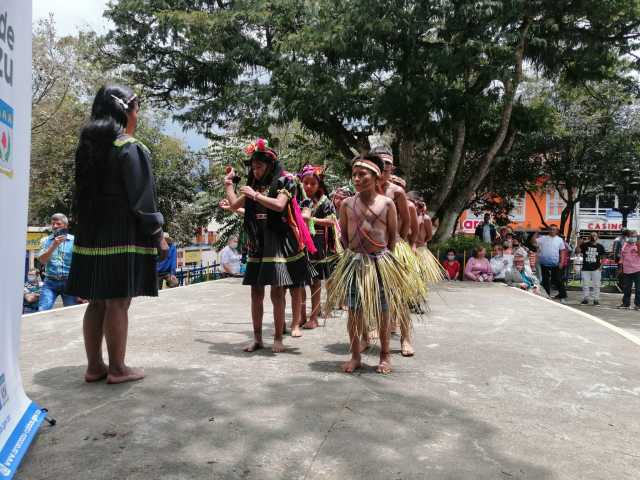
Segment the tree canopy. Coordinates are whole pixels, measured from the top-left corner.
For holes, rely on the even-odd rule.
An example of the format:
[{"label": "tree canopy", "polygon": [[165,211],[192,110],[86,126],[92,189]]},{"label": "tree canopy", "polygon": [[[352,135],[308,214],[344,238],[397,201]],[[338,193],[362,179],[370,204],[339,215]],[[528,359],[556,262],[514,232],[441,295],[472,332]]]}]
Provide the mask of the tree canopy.
[{"label": "tree canopy", "polygon": [[[112,3],[106,14],[117,26],[105,37],[103,49],[115,64],[126,64],[132,80],[144,86],[150,96],[180,112],[179,118],[211,135],[214,127],[231,128],[242,134],[264,133],[269,125],[298,121],[306,129],[331,142],[347,161],[358,150],[369,148],[370,135],[388,133],[404,175],[421,190],[432,193],[429,205],[443,232],[451,231],[456,217],[480,189],[498,160],[512,148],[516,135],[512,119],[518,106],[519,87],[527,70],[552,78],[573,82],[595,81],[616,76],[621,59],[629,58],[637,48],[640,4],[637,0],[588,0],[561,2],[546,0],[463,0],[451,1],[365,0],[270,1],[122,0]],[[433,172],[426,184],[417,182],[426,169]]]}]

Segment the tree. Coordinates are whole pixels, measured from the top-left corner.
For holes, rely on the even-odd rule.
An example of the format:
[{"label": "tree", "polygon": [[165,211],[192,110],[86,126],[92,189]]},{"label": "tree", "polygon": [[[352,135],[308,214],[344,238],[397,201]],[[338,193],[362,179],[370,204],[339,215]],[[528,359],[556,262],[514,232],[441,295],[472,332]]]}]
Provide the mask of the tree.
[{"label": "tree", "polygon": [[522,139],[514,149],[511,161],[512,167],[527,172],[524,181],[525,189],[531,191],[556,190],[565,204],[561,213],[560,230],[571,233],[575,207],[584,197],[603,193],[603,187],[610,173],[627,153],[633,151],[640,135],[640,120],[634,100],[635,87],[631,81],[611,81],[598,83],[588,82],[578,85],[557,84],[541,90],[532,101],[546,112],[547,120],[538,131],[530,133]]},{"label": "tree", "polygon": [[[88,118],[94,93],[99,85],[108,81],[118,81],[118,76],[113,71],[100,69],[100,65],[89,61],[95,54],[96,45],[93,33],[87,32],[75,37],[60,38],[56,35],[54,19],[50,18],[36,24],[33,36],[33,57],[32,102],[33,118],[31,152],[29,219],[30,224],[46,224],[55,211],[70,215],[73,192],[75,155],[80,131]],[[152,110],[145,110],[135,135],[151,149],[159,206],[165,218],[165,227],[178,242],[189,243],[201,219],[193,203],[202,173],[199,168],[200,158],[184,146],[182,142],[160,132],[166,116]]]},{"label": "tree", "polygon": [[432,2],[403,0],[237,1],[153,0],[143,3],[136,0],[122,0],[112,4],[105,14],[117,25],[104,40],[104,50],[115,63],[128,63],[132,80],[144,85],[152,97],[183,112],[178,117],[207,134],[213,126],[239,128],[240,133],[265,132],[268,125],[299,121],[303,127],[331,141],[348,161],[356,151],[370,147],[369,140],[372,134],[387,133],[392,137],[394,150],[410,185],[420,172],[434,163],[439,175],[431,178],[431,210],[441,223],[439,235],[448,236],[460,211],[469,203],[501,157],[512,147],[515,134],[510,122],[526,64],[550,77],[562,76],[568,79],[595,79],[611,75],[611,66],[636,48],[640,17],[638,3],[625,0],[568,2],[540,0],[467,0]]}]

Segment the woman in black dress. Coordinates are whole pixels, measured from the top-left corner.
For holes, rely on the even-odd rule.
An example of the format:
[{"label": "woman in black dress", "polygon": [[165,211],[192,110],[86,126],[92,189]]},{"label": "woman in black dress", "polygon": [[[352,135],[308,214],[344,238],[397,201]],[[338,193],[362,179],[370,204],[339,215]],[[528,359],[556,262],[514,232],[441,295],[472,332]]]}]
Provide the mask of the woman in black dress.
[{"label": "woman in black dress", "polygon": [[299,175],[301,179],[306,198],[302,203],[303,215],[308,223],[315,247],[316,252],[310,255],[310,261],[317,274],[311,286],[312,308],[310,318],[306,322],[306,291],[303,290],[302,311],[303,329],[314,329],[318,327],[318,316],[320,312],[321,288],[322,280],[328,280],[338,259],[338,254],[336,246],[336,231],[337,217],[333,204],[328,195],[330,194],[324,182],[323,168],[318,166],[306,165]]},{"label": "woman in black dress", "polygon": [[[76,155],[76,178],[73,211],[76,224],[74,250],[67,288],[70,294],[89,300],[83,326],[88,366],[85,376],[87,383],[106,378],[108,383],[119,383],[144,379],[143,369],[127,367],[125,361],[128,326],[128,311],[132,296],[157,296],[156,257],[159,251],[162,259],[169,251],[162,232],[163,218],[156,205],[155,181],[152,173],[149,150],[133,137],[137,122],[140,100],[128,88],[120,86],[104,86],[98,91],[93,103],[90,122],[82,129]],[[107,368],[102,356],[102,338],[106,338],[109,361]]]},{"label": "woman in black dress", "polygon": [[233,185],[234,171],[230,170],[225,179],[225,190],[232,210],[244,207],[244,230],[247,236],[246,246],[248,251],[247,267],[243,283],[251,286],[251,305],[254,336],[254,341],[243,350],[252,352],[263,347],[262,330],[264,291],[266,284],[271,286],[270,296],[273,305],[275,329],[273,352],[284,352],[284,346],[282,341],[285,319],[285,287],[300,287],[311,282],[313,270],[309,263],[305,248],[305,237],[308,233],[294,199],[296,195],[296,182],[293,176],[285,173],[277,157],[277,153],[268,147],[264,139],[260,139],[245,150],[250,157],[250,168],[247,185],[240,188],[240,197],[235,194]]}]

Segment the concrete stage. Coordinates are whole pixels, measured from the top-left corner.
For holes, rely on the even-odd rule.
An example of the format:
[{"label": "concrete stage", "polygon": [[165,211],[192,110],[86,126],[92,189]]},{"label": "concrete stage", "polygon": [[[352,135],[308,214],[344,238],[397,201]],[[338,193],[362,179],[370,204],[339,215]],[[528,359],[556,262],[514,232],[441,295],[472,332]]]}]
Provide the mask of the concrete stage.
[{"label": "concrete stage", "polygon": [[[377,350],[365,357],[366,368],[356,376],[338,372],[348,353],[344,318],[330,318],[325,326],[298,339],[287,338],[288,352],[277,356],[266,350],[249,356],[240,350],[251,338],[248,288],[231,279],[165,291],[160,298],[137,300],[132,307],[128,360],[133,365],[145,367],[148,377],[142,382],[116,386],[83,383],[84,353],[81,326],[83,306],[23,317],[22,366],[26,391],[59,421],[55,427],[44,425],[16,477],[24,480],[49,479],[264,479],[640,479],[640,347],[628,331],[628,338],[575,310],[499,285],[446,284],[432,293],[432,310],[424,322],[415,326],[417,354],[412,360],[399,356],[399,337],[392,340],[394,374],[385,377],[374,373]],[[265,337],[270,345],[273,325],[267,300]]]}]

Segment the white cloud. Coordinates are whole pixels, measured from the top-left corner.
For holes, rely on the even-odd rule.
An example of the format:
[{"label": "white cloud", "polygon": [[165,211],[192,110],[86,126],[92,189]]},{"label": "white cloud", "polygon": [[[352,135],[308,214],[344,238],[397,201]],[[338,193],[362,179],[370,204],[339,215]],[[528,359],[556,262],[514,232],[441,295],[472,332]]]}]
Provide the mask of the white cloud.
[{"label": "white cloud", "polygon": [[99,33],[105,33],[109,28],[109,21],[102,16],[108,2],[108,0],[33,0],[33,21],[36,22],[41,19],[48,17],[50,13],[53,13],[56,24],[57,33],[61,36],[72,35],[76,35],[78,31],[90,28],[95,30]]}]

